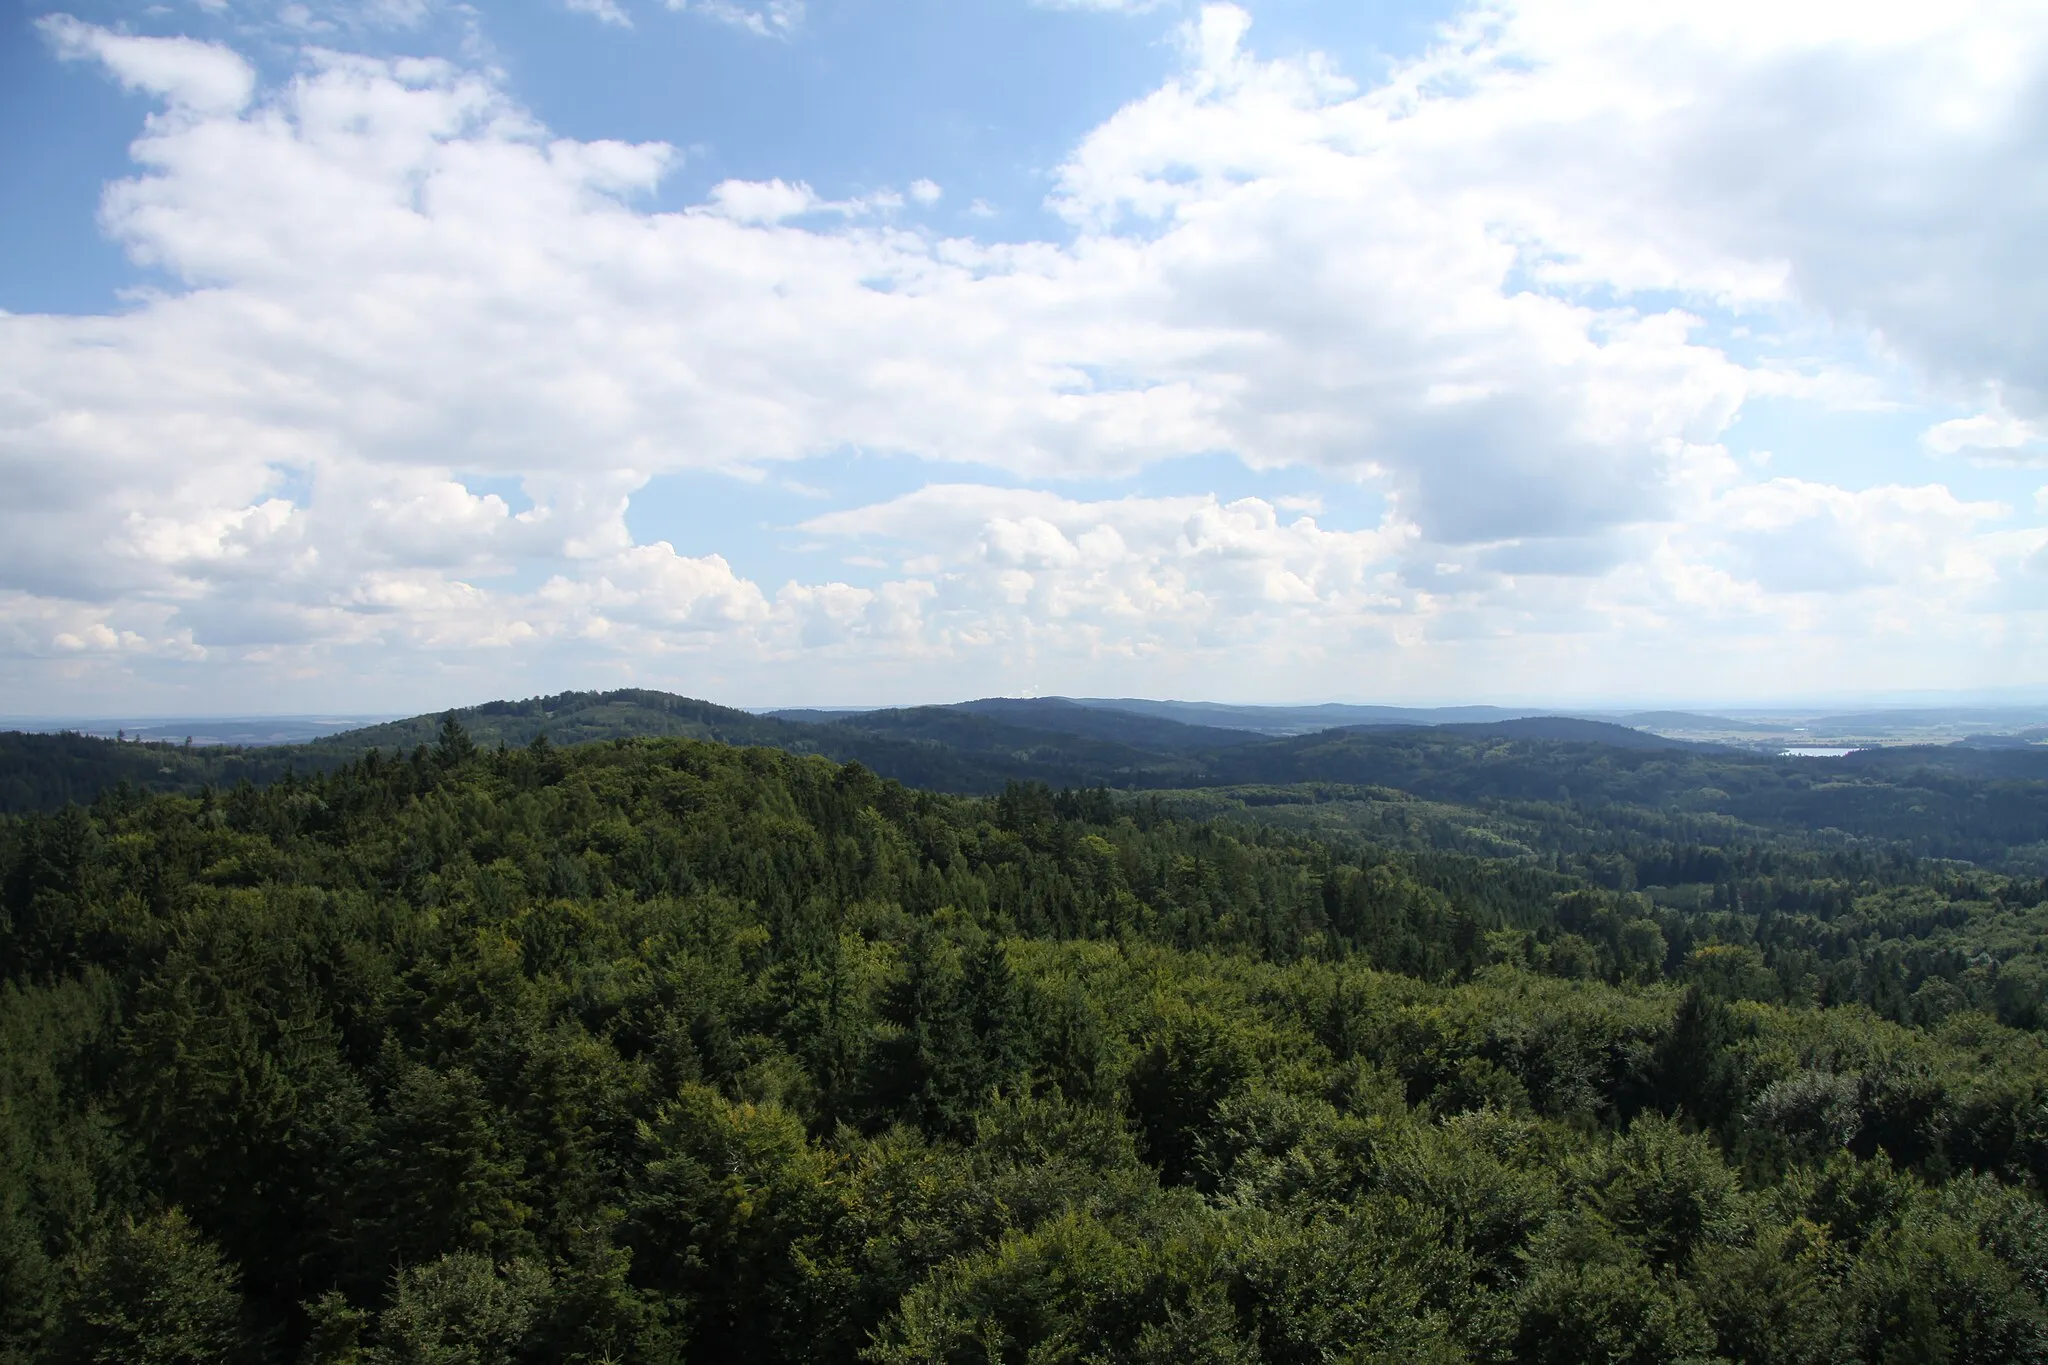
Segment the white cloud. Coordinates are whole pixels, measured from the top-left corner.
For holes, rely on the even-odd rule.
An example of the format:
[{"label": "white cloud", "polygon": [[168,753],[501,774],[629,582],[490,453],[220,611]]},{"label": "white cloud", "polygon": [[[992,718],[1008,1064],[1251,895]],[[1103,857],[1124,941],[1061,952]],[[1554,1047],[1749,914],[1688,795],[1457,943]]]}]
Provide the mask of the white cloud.
[{"label": "white cloud", "polygon": [[1622,561],[1588,573],[1547,561],[1555,546],[1494,547],[1475,563],[1425,562],[1415,527],[1391,517],[1369,531],[1332,530],[1256,497],[1225,504],[1206,496],[1084,502],[1030,490],[939,484],[883,504],[816,516],[803,529],[869,546],[915,547],[929,552],[910,568],[933,585],[924,648],[946,655],[985,649],[1066,658],[1068,675],[1102,659],[1125,658],[1228,677],[1249,653],[1269,678],[1337,685],[1348,660],[1386,662],[1388,649],[1433,640],[1449,655],[1526,633],[1533,617],[1564,638],[1612,639],[1617,626],[1684,666],[1658,679],[1668,689],[1733,636],[1803,634],[1811,644],[1886,635],[1900,622],[1948,627],[2018,607],[2004,589],[2048,543],[2048,530],[1996,531],[2012,509],[1958,500],[1943,486],[1885,486],[1858,493],[1787,478],[1731,489],[1702,503],[1688,523],[1659,531]]},{"label": "white cloud", "polygon": [[715,21],[765,37],[786,38],[801,29],[805,16],[805,7],[801,0],[769,0],[764,4],[739,3],[735,0],[664,0],[669,9],[702,15]]},{"label": "white cloud", "polygon": [[1166,0],[1031,0],[1038,7],[1050,9],[1136,14],[1149,12],[1159,7]]},{"label": "white cloud", "polygon": [[[1659,7],[1540,0],[1517,7],[1477,45],[1478,63],[1452,49],[1416,72],[1469,80],[1501,129],[1481,142],[1444,128],[1442,174],[1486,181],[1540,247],[1531,263],[1545,278],[1627,288],[1673,288],[1728,301],[1789,301],[1850,326],[1868,328],[1932,380],[2001,384],[2022,415],[2040,412],[2047,354],[2030,322],[2048,296],[2029,262],[2045,206],[2030,187],[2039,152],[2035,115],[2048,66],[2048,11],[1998,0],[1938,7],[1736,3]],[[1423,102],[1421,116],[1455,112],[1457,102]]]},{"label": "white cloud", "polygon": [[588,14],[604,24],[618,27],[629,28],[633,27],[631,18],[616,0],[565,0],[567,8],[572,12]]},{"label": "white cloud", "polygon": [[800,182],[792,184],[778,179],[765,182],[726,180],[711,189],[712,203],[722,215],[741,223],[771,223],[817,211],[823,203],[809,186]]},{"label": "white cloud", "polygon": [[216,114],[237,112],[247,104],[254,91],[255,73],[248,63],[227,47],[180,37],[134,37],[107,30],[60,13],[38,19],[35,26],[64,60],[99,60],[127,89],[145,91],[165,98],[172,107],[196,114]]},{"label": "white cloud", "polygon": [[1324,531],[1309,517],[1282,518],[1271,503],[1254,497],[1223,504],[1212,496],[1078,501],[1048,493],[970,485],[935,485],[886,503],[812,518],[803,529],[822,535],[924,550],[922,568],[933,590],[931,647],[957,649],[965,642],[1035,640],[1040,648],[1059,643],[1092,654],[1145,655],[1179,644],[1286,637],[1290,621],[1339,635],[1400,611],[1406,603],[1391,569],[1413,538],[1413,529],[1394,520],[1367,532]]},{"label": "white cloud", "polygon": [[1989,412],[1942,422],[1930,427],[1923,435],[1923,440],[1930,449],[1943,454],[1953,454],[1966,450],[1997,452],[1994,458],[2032,463],[2040,460],[2039,452],[2027,452],[2024,448],[2048,441],[2048,422],[2022,421],[2003,409],[2002,403]]},{"label": "white cloud", "polygon": [[[893,191],[831,202],[794,180],[723,181],[694,209],[654,213],[643,201],[680,158],[672,147],[554,138],[483,70],[308,50],[297,76],[257,98],[249,64],[218,45],[124,36],[59,15],[42,23],[49,42],[168,102],[134,146],[139,174],[107,189],[102,223],[130,254],[183,283],[111,317],[0,316],[0,619],[16,656],[48,658],[134,635],[145,658],[238,650],[296,668],[325,648],[552,650],[583,660],[713,652],[762,665],[813,650],[878,679],[906,658],[1206,659],[1237,676],[1339,679],[1347,650],[1526,650],[1602,632],[1665,646],[1692,613],[1740,629],[1809,629],[1817,600],[1856,597],[1862,623],[2036,609],[2012,592],[2039,536],[1941,487],[1852,490],[1743,471],[1719,439],[1752,395],[1855,408],[1890,402],[1874,379],[1810,363],[1741,362],[1720,344],[1738,322],[1860,329],[1926,385],[2001,397],[1986,415],[1932,427],[1931,448],[2020,451],[2044,420],[2033,251],[2048,209],[2026,198],[2030,100],[2048,66],[2048,21],[2031,6],[1950,6],[1911,12],[1534,3],[1479,15],[1426,56],[1360,88],[1317,59],[1261,61],[1241,10],[1212,6],[1185,30],[1186,70],[1095,129],[1058,170],[1053,206],[1072,226],[1062,242],[944,240],[891,217]],[[905,566],[885,582],[756,584],[708,545],[635,545],[624,512],[646,479],[682,469],[751,470],[850,446],[988,466],[1016,479],[1129,475],[1160,459],[1220,451],[1377,492],[1391,509],[1367,530],[1336,530],[1273,499],[1086,499],[954,485],[810,521],[809,532]],[[795,29],[800,9],[688,6],[770,36]]]},{"label": "white cloud", "polygon": [[[711,187],[709,210],[738,222],[750,224],[772,224],[811,214],[829,214],[851,219],[873,214],[888,214],[904,207],[904,196],[888,187],[848,199],[827,201],[816,194],[808,184],[777,179],[764,182],[725,180]],[[910,194],[921,204],[935,203],[941,192],[933,182],[920,180],[913,183]]]},{"label": "white cloud", "polygon": [[1965,503],[1941,485],[1910,487],[1886,485],[1859,492],[1783,477],[1732,491],[1718,500],[1694,534],[1731,573],[1770,592],[1841,592],[1894,585],[1976,587],[1995,582],[1998,576],[1978,533],[1981,526],[2011,518],[2011,509],[1995,503]]}]

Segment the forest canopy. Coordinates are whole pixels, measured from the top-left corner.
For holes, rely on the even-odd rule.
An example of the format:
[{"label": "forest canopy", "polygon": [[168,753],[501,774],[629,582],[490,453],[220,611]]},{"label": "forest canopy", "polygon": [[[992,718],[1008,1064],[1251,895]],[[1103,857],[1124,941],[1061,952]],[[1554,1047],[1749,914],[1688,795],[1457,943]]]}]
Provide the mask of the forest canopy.
[{"label": "forest canopy", "polygon": [[[1644,752],[1505,748],[1491,788],[1449,771],[1433,793],[1341,781],[1140,793],[1016,782],[981,797],[915,791],[854,762],[680,737],[490,748],[450,717],[430,744],[342,757],[328,770],[182,793],[113,785],[93,800],[0,821],[0,1359],[174,1361],[1772,1361],[2048,1359],[2047,885],[2014,849],[1976,866],[1896,840],[1672,808]],[[1562,795],[1515,773],[1600,763],[1629,802]],[[1990,838],[2001,826],[1958,816],[1955,838]]]}]

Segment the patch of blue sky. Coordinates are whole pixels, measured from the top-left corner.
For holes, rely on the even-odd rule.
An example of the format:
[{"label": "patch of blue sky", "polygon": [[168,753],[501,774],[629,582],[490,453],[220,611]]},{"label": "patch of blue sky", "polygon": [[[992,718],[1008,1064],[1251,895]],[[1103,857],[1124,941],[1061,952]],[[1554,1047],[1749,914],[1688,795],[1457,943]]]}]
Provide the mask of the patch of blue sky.
[{"label": "patch of blue sky", "polygon": [[572,137],[669,142],[686,152],[657,195],[658,208],[700,203],[713,185],[724,179],[804,181],[826,199],[846,199],[931,179],[945,194],[935,206],[905,205],[904,214],[983,240],[1034,240],[1066,230],[1043,206],[1053,172],[1088,130],[1159,82],[1180,60],[1168,38],[1176,21],[1169,12],[1119,17],[1037,8],[1017,0],[811,0],[801,26],[785,37],[765,37],[696,12],[628,2],[631,30],[556,6],[535,5],[490,14],[487,29],[509,72],[513,93],[555,132]]},{"label": "patch of blue sky", "polygon": [[285,500],[300,508],[308,507],[312,504],[316,491],[311,471],[303,466],[280,464],[270,465],[272,477],[266,496]]},{"label": "patch of blue sky", "polygon": [[[846,199],[931,179],[945,192],[935,204],[906,203],[900,215],[944,233],[991,241],[1066,240],[1072,229],[1045,205],[1056,169],[1093,127],[1157,86],[1182,64],[1175,35],[1197,6],[1170,2],[1136,14],[1036,6],[1025,0],[812,0],[788,35],[765,37],[700,13],[641,0],[622,0],[630,29],[556,3],[489,8],[314,3],[307,5],[136,6],[116,0],[67,0],[61,8],[84,20],[142,34],[178,34],[230,44],[273,85],[299,67],[302,46],[328,44],[371,55],[435,55],[503,70],[509,95],[561,137],[670,142],[684,158],[642,207],[671,210],[700,202],[721,179],[806,181],[825,199]],[[178,284],[130,260],[96,228],[103,185],[136,172],[127,154],[152,102],[123,90],[92,64],[60,62],[34,26],[53,6],[24,2],[0,27],[0,309],[84,314],[118,309],[123,291]],[[1393,59],[1421,51],[1456,6],[1432,1],[1363,6],[1331,5],[1318,0],[1254,2],[1254,50],[1265,56],[1326,52],[1355,79],[1370,81]]]},{"label": "patch of blue sky", "polygon": [[[551,578],[564,573],[573,573],[573,567],[560,558],[529,558],[509,562],[503,572],[471,574],[477,585],[497,594],[524,594],[534,591]],[[463,474],[458,481],[473,495],[481,497],[496,496],[506,504],[510,516],[516,516],[532,510],[535,504],[518,477]]]},{"label": "patch of blue sky", "polygon": [[[657,476],[631,496],[625,520],[636,543],[666,542],[684,556],[722,555],[737,573],[771,589],[790,579],[854,581],[874,576],[865,566],[841,564],[852,547],[822,544],[817,537],[801,529],[801,523],[824,512],[879,499],[871,495],[848,497],[850,481],[832,476],[840,461],[808,461],[774,467],[753,478],[717,471],[693,471]],[[883,499],[905,489],[883,491],[892,481],[879,480],[870,485]],[[806,478],[825,478],[824,486],[805,483]]]},{"label": "patch of blue sky", "polygon": [[1130,476],[1110,479],[1070,480],[1040,479],[1033,485],[1079,500],[1093,501],[1129,497],[1153,498],[1214,496],[1222,504],[1253,497],[1275,505],[1283,522],[1309,514],[1323,530],[1365,530],[1378,525],[1388,506],[1385,496],[1376,484],[1352,480],[1304,465],[1256,470],[1228,452],[1208,452],[1159,461]]},{"label": "patch of blue sky", "polygon": [[474,28],[466,6],[440,12],[421,5],[416,25],[374,24],[361,17],[374,7],[346,4],[263,6],[227,2],[209,6],[137,5],[119,0],[21,0],[0,16],[0,310],[78,315],[117,312],[135,290],[181,290],[183,282],[132,258],[98,226],[98,207],[106,184],[139,173],[128,152],[159,102],[147,94],[125,90],[95,62],[61,60],[36,25],[51,13],[67,13],[86,22],[142,36],[181,36],[228,45],[257,70],[261,84],[272,87],[300,69],[304,46],[341,46],[366,55],[443,56],[458,60],[475,53]]},{"label": "patch of blue sky", "polygon": [[1363,87],[1384,78],[1391,64],[1420,55],[1437,42],[1443,25],[1471,6],[1442,0],[1385,0],[1364,4],[1334,4],[1325,0],[1239,0],[1255,21],[1246,43],[1260,59],[1297,58],[1319,53],[1330,60],[1340,73]]},{"label": "patch of blue sky", "polygon": [[97,228],[97,212],[104,183],[132,171],[127,152],[151,106],[147,97],[127,93],[89,63],[59,63],[33,26],[38,11],[21,5],[0,20],[0,309],[17,313],[95,313],[119,309],[121,291],[163,281],[154,273],[137,266]]},{"label": "patch of blue sky", "polygon": [[2000,457],[2001,452],[1963,450],[1948,455],[1931,450],[1923,437],[1930,425],[1975,414],[1973,409],[1948,403],[1861,410],[1832,408],[1808,398],[1761,396],[1749,398],[1722,439],[1730,452],[1750,465],[1758,478],[1791,477],[1834,484],[1854,492],[1891,484],[1915,486],[1939,482],[1964,501],[2000,501],[2024,518],[2031,509],[2035,492],[2048,477],[2041,463],[2027,464]]},{"label": "patch of blue sky", "polygon": [[1761,477],[1793,477],[1829,483],[1854,491],[1890,484],[1944,483],[1963,500],[1999,500],[2023,514],[2043,479],[2048,450],[1936,452],[1925,437],[1935,424],[1977,415],[1978,406],[1929,391],[1925,381],[1898,363],[1867,333],[1835,326],[1804,311],[1776,306],[1736,311],[1674,290],[1623,291],[1605,283],[1583,287],[1548,283],[1525,264],[1511,273],[1507,287],[1568,298],[1589,308],[1646,318],[1676,309],[1698,319],[1690,337],[1746,367],[1819,377],[1831,373],[1862,391],[1836,395],[1752,395],[1745,400],[1720,440]]}]

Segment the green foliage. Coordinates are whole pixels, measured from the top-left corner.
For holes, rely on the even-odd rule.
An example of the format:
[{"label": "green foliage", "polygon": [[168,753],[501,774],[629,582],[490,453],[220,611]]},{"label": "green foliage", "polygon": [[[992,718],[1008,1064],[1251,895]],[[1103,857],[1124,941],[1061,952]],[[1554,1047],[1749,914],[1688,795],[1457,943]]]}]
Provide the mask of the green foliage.
[{"label": "green foliage", "polygon": [[[1187,814],[1166,803],[1020,785],[977,799],[907,790],[857,763],[679,739],[501,747],[461,713],[398,758],[369,751],[322,774],[219,794],[125,796],[0,824],[0,1360],[398,1362],[983,1361],[1971,1361],[2048,1359],[2048,1061],[2031,970],[2043,901],[2026,881],[1932,863],[1824,855],[1807,846],[1653,848],[1617,817],[1605,850],[1492,854]],[[1699,897],[1615,885],[1660,866],[1674,879],[1707,871]]]},{"label": "green foliage", "polygon": [[514,1365],[540,1318],[552,1285],[546,1268],[520,1258],[500,1266],[474,1252],[455,1252],[398,1273],[390,1302],[377,1318],[377,1344],[364,1356],[369,1365]]},{"label": "green foliage", "polygon": [[1590,1218],[1564,1222],[1532,1251],[1530,1268],[1518,1295],[1519,1319],[1513,1345],[1514,1358],[1530,1362],[1596,1362],[1600,1365],[1662,1365],[1666,1362],[1709,1362],[1715,1339],[1709,1322],[1689,1284],[1655,1270],[1639,1252]]},{"label": "green foliage", "polygon": [[250,1343],[241,1323],[243,1305],[234,1270],[215,1247],[194,1228],[179,1210],[138,1220],[125,1220],[96,1241],[76,1266],[53,1353],[60,1359],[106,1365],[211,1365],[239,1357]]}]

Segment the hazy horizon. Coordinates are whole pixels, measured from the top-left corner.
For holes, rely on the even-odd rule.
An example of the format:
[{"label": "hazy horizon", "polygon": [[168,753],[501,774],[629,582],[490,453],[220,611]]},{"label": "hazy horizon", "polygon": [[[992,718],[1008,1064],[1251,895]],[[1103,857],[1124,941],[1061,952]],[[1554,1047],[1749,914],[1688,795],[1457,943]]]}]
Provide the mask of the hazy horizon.
[{"label": "hazy horizon", "polygon": [[[1055,694],[1033,697],[999,695],[854,703],[833,701],[790,703],[737,702],[711,697],[692,698],[758,714],[785,711],[859,711],[957,705],[986,700],[1066,700],[1096,703],[1118,701],[1283,710],[1330,706],[1431,711],[1467,709],[1537,710],[1542,708],[1616,716],[1660,712],[1693,713],[1740,718],[1786,718],[1859,713],[1908,713],[1918,710],[1997,713],[2048,712],[2048,689],[2002,697],[1985,691],[1797,698],[1778,702],[1729,704],[1706,701],[1569,701],[1496,699],[1411,702],[1324,698],[1302,701],[1249,701],[1194,697],[1084,697]],[[128,721],[143,724],[177,721],[378,722],[558,693],[551,692],[474,698],[406,709],[368,711],[132,711],[0,713],[0,730],[19,724],[49,725]],[[567,688],[560,691],[601,692],[612,688]]]}]

